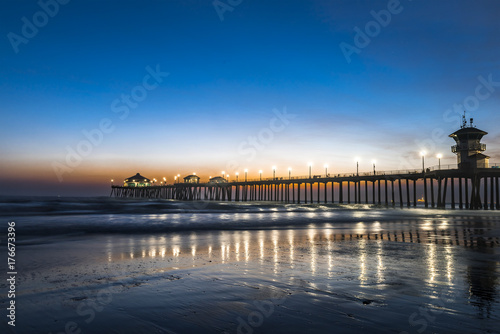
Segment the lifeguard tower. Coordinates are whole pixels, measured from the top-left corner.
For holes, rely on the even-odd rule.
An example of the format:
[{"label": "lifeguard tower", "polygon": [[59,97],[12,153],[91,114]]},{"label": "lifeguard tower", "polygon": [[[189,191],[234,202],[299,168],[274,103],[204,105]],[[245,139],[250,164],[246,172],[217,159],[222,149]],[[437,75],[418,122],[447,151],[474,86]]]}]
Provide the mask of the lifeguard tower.
[{"label": "lifeguard tower", "polygon": [[490,157],[482,153],[486,150],[486,145],[480,142],[483,136],[488,134],[487,132],[480,130],[473,125],[473,118],[471,118],[468,125],[464,112],[462,119],[462,125],[460,129],[449,135],[451,137],[456,141],[456,145],[451,146],[451,151],[457,155],[458,168],[461,170],[474,170],[480,168],[489,168],[489,159]]}]

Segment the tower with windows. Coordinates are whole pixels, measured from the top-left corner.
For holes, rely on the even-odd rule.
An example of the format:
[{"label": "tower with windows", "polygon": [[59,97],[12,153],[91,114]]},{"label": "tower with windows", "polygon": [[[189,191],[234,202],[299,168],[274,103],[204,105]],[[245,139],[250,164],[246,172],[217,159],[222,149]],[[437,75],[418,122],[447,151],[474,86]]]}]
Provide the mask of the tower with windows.
[{"label": "tower with windows", "polygon": [[462,120],[462,125],[460,129],[449,135],[452,138],[456,141],[456,145],[451,146],[451,151],[457,155],[458,168],[464,170],[468,170],[480,168],[489,168],[489,159],[490,157],[482,153],[486,150],[486,145],[480,142],[483,136],[488,134],[487,132],[480,130],[473,125],[473,118],[471,118],[468,124],[464,113]]}]

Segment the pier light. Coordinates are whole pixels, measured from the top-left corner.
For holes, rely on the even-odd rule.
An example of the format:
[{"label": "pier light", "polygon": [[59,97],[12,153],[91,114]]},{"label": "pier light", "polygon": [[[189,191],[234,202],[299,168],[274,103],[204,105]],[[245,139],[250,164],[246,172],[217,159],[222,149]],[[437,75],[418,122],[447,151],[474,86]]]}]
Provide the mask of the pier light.
[{"label": "pier light", "polygon": [[114,179],[111,179],[111,183],[113,186]]},{"label": "pier light", "polygon": [[237,172],[235,173],[236,177],[236,182],[238,182],[238,180],[239,172]]},{"label": "pier light", "polygon": [[227,181],[229,182],[229,178],[230,176],[228,173],[226,176]]},{"label": "pier light", "polygon": [[222,177],[225,178],[225,171],[221,171]]},{"label": "pier light", "polygon": [[174,176],[174,183],[177,183],[177,176]]},{"label": "pier light", "polygon": [[329,168],[328,164],[324,164],[325,172],[325,177],[328,177],[328,166]]},{"label": "pier light", "polygon": [[166,177],[163,177],[164,182],[166,183],[167,179],[166,181]]},{"label": "pier light", "polygon": [[313,163],[311,162],[308,163],[309,169],[309,178],[313,177],[312,176],[312,167]]},{"label": "pier light", "polygon": [[245,174],[245,182],[247,182],[247,177],[248,169],[246,169],[244,170]]},{"label": "pier light", "polygon": [[420,154],[422,158],[422,172],[425,172],[425,157],[426,153],[425,151],[421,151]]},{"label": "pier light", "polygon": [[274,166],[272,167],[273,173],[273,181],[275,179],[276,171],[276,166]]},{"label": "pier light", "polygon": [[438,167],[440,171],[441,168],[441,162],[442,154],[437,154],[438,162]]},{"label": "pier light", "polygon": [[193,172],[192,175],[196,175],[196,172]]},{"label": "pier light", "polygon": [[359,166],[360,158],[358,157],[355,158],[356,164],[356,175],[359,176]]},{"label": "pier light", "polygon": [[374,175],[376,175],[376,170],[375,163],[376,165],[376,160],[372,160],[373,170]]},{"label": "pier light", "polygon": [[262,170],[259,170],[260,180],[261,182],[262,180]]},{"label": "pier light", "polygon": [[291,178],[291,174],[292,168],[290,167],[288,167],[289,177],[290,180]]}]

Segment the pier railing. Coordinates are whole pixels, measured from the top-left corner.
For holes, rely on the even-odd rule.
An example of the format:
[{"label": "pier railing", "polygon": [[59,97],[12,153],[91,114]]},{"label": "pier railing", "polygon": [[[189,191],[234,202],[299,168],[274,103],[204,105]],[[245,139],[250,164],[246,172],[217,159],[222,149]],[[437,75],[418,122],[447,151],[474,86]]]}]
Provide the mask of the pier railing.
[{"label": "pier railing", "polygon": [[[371,176],[387,176],[406,175],[419,174],[423,172],[422,168],[417,169],[390,170],[363,172],[355,173],[357,172],[341,173],[315,174],[307,175],[296,175],[272,177],[250,178],[245,179],[241,174],[238,179],[234,178],[228,180],[227,183],[259,182],[275,181],[312,180],[330,178],[368,177]],[[447,171],[458,170],[458,164],[447,164],[445,165],[437,165],[425,167],[425,172],[443,171],[443,172]],[[488,168],[500,168],[500,163],[490,163]],[[154,184],[149,187],[161,186],[158,184]],[[173,184],[165,184],[165,186],[170,185],[175,185]],[[178,182],[178,183],[185,184],[182,182]]]}]

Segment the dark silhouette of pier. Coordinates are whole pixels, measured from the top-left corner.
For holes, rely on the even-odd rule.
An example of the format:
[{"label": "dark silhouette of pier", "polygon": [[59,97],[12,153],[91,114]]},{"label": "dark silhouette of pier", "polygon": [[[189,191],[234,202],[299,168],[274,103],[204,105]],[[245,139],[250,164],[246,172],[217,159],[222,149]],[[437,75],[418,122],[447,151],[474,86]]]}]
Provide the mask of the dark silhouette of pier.
[{"label": "dark silhouette of pier", "polygon": [[[334,176],[292,177],[287,178],[283,177],[220,183],[179,183],[159,186],[137,187],[112,186],[111,196],[143,198],[170,199],[190,201],[199,200],[232,201],[273,201],[289,203],[320,203],[398,205],[402,207],[417,206],[417,202],[423,202],[425,207],[445,208],[447,200],[451,208],[480,209],[500,209],[499,182],[500,168],[486,168],[476,169],[467,173],[459,169],[429,169],[422,171],[412,170],[338,175]],[[423,188],[423,198],[417,197],[417,188]]]},{"label": "dark silhouette of pier", "polygon": [[112,186],[111,196],[122,197],[169,199],[189,201],[209,200],[222,201],[272,201],[288,203],[320,203],[396,205],[403,207],[416,207],[418,202],[422,202],[425,207],[445,208],[448,203],[450,208],[471,209],[500,209],[499,183],[500,171],[499,165],[490,165],[488,156],[483,154],[487,146],[479,141],[487,132],[477,129],[473,124],[473,118],[468,125],[464,114],[462,127],[450,135],[457,143],[450,148],[457,156],[457,165],[427,168],[423,164],[421,169],[397,171],[377,171],[362,173],[313,175],[294,177],[275,177],[275,171],[272,178],[248,180],[245,173],[245,180],[229,181],[223,177],[216,177],[205,183],[200,183],[200,178],[195,175],[186,176],[183,183],[177,183],[166,185],[156,185],[139,174],[125,180],[124,186]]}]

